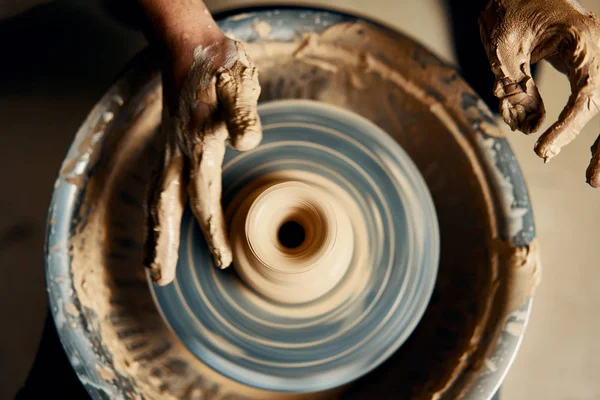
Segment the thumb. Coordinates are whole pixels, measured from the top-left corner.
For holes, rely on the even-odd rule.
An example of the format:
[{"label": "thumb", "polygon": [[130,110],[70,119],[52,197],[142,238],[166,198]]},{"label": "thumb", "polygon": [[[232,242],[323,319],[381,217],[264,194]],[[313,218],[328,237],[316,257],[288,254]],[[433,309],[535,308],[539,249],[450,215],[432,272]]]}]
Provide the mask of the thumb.
[{"label": "thumb", "polygon": [[258,114],[257,106],[260,93],[260,88],[257,69],[249,60],[241,42],[236,42],[238,57],[229,68],[220,70],[217,77],[217,95],[219,99],[219,104],[223,107],[224,117],[229,135],[229,141],[232,147],[239,151],[247,151],[257,146],[262,138],[262,128]]},{"label": "thumb", "polygon": [[545,108],[537,87],[531,75],[531,46],[534,41],[534,33],[527,30],[508,29],[506,21],[502,21],[501,14],[493,4],[484,11],[480,19],[480,33],[492,70],[496,78],[494,93],[500,100],[500,112],[505,122],[514,130],[519,130],[527,134],[537,131],[545,118]]}]

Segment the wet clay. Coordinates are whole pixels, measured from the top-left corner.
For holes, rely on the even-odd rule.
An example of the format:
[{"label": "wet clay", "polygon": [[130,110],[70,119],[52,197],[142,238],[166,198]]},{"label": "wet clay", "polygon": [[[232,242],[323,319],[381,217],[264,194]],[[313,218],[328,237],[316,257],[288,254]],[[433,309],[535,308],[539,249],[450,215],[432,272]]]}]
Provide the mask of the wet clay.
[{"label": "wet clay", "polygon": [[166,141],[162,164],[156,173],[154,186],[159,189],[151,192],[150,230],[146,245],[147,263],[153,279],[158,285],[166,285],[174,279],[178,256],[180,223],[186,201],[189,196],[191,208],[203,231],[218,267],[225,268],[231,264],[232,256],[221,204],[221,169],[227,140],[235,150],[244,151],[254,147],[261,141],[261,129],[257,111],[257,103],[260,92],[257,70],[249,60],[242,43],[230,39],[226,44],[224,60],[220,60],[222,48],[215,45],[196,48],[192,67],[182,89],[179,107],[174,113],[165,106],[163,113],[162,135]]},{"label": "wet clay", "polygon": [[71,253],[74,287],[89,337],[97,338],[96,351],[115,372],[110,381],[126,391],[130,398],[329,398],[341,394],[347,398],[390,395],[410,399],[461,398],[485,362],[506,318],[524,307],[537,282],[538,268],[536,246],[528,238],[522,213],[515,215],[515,224],[507,228],[498,215],[504,204],[520,203],[508,180],[501,189],[488,184],[496,166],[484,162],[477,142],[499,135],[490,127],[493,122],[470,89],[459,79],[457,73],[408,39],[390,35],[387,30],[364,23],[336,24],[320,34],[310,34],[288,43],[248,43],[247,50],[261,72],[262,101],[289,98],[315,99],[347,108],[374,122],[401,144],[421,171],[435,202],[441,234],[441,259],[436,287],[428,309],[411,337],[388,361],[344,392],[296,395],[271,393],[246,387],[213,372],[188,352],[167,328],[151,298],[143,264],[143,227],[146,223],[145,205],[151,183],[151,166],[160,166],[163,145],[157,132],[161,114],[161,98],[158,75],[148,82],[113,124],[102,149],[95,148],[96,163],[84,191]]},{"label": "wet clay", "polygon": [[[575,139],[586,124],[599,112],[600,90],[600,22],[594,14],[588,11],[576,0],[492,0],[480,19],[481,35],[492,69],[496,77],[495,94],[500,100],[500,111],[505,121],[513,130],[517,129],[527,134],[537,131],[545,116],[544,104],[531,75],[530,65],[545,58],[558,70],[569,76],[572,93],[557,122],[541,135],[535,146],[536,153],[546,161],[557,155],[563,147]],[[594,187],[600,187],[600,151],[597,142],[592,147],[592,159],[586,173],[588,183]]]},{"label": "wet clay", "polygon": [[[253,302],[255,306],[274,315],[287,315],[293,318],[313,318],[321,316],[345,303],[353,301],[354,296],[363,292],[373,273],[373,267],[366,262],[369,249],[366,238],[368,235],[367,224],[358,205],[346,191],[326,178],[317,174],[305,171],[295,171],[286,170],[266,174],[248,184],[239,192],[228,206],[226,216],[232,229],[232,246],[236,254],[234,266],[243,279],[247,281],[246,271],[251,272],[253,277],[257,276],[256,272],[263,270],[238,255],[249,246],[244,242],[251,237],[245,233],[246,229],[250,232],[256,229],[251,226],[244,226],[246,221],[253,222],[252,216],[248,212],[248,208],[255,203],[256,198],[274,185],[282,184],[295,186],[296,182],[309,183],[313,189],[307,197],[313,202],[317,194],[322,198],[328,199],[335,208],[329,212],[336,211],[341,214],[335,217],[346,229],[346,233],[338,229],[334,237],[340,241],[329,253],[327,259],[319,258],[321,262],[314,263],[301,256],[299,260],[305,264],[305,271],[309,277],[315,269],[335,273],[332,280],[324,280],[320,275],[320,282],[307,294],[300,293],[284,298],[278,292],[282,285],[273,283],[274,278],[286,278],[288,284],[297,285],[295,281],[281,271],[262,281],[260,287],[252,283],[247,284],[261,293],[266,285],[270,287],[276,300],[285,300],[282,304],[266,301],[259,296],[247,296],[247,301]],[[344,244],[351,244],[354,239],[352,250],[355,265],[360,265],[362,268],[348,268]],[[320,250],[315,244],[326,242],[325,237],[316,235],[319,240],[315,243],[306,242],[304,249],[310,249],[314,254]],[[298,307],[287,307],[288,304],[301,303],[305,300],[314,299],[334,286],[336,287],[324,297]],[[285,212],[291,210],[289,206],[291,198],[279,207]],[[308,218],[297,218],[305,221],[309,219],[324,219],[322,215],[316,218],[314,214]],[[238,290],[243,291],[251,290],[241,284]],[[267,242],[266,250],[269,254],[273,249]],[[331,257],[331,251],[338,254],[337,259]],[[306,207],[300,214],[308,215]],[[274,227],[269,230],[271,236],[276,229]],[[260,241],[260,237],[252,237],[256,241]],[[350,219],[350,227],[347,224],[346,218]],[[265,228],[259,228],[264,234]],[[342,282],[336,282],[343,276]],[[313,267],[308,269],[306,263]],[[283,266],[288,271],[289,266]],[[334,236],[326,235],[329,239]],[[349,269],[343,277],[344,271]],[[306,226],[309,231],[312,227]]]},{"label": "wet clay", "polygon": [[[236,209],[231,226],[235,268],[241,278],[258,293],[279,303],[288,304],[300,304],[312,301],[324,295],[337,285],[346,273],[354,252],[354,234],[348,212],[334,198],[317,186],[291,180],[287,180],[257,188],[252,194],[239,193],[246,200]],[[304,231],[304,239],[295,247],[286,247],[278,237],[283,225],[292,222]],[[366,232],[360,232],[361,242],[366,242]],[[349,290],[356,292],[358,288],[350,285]],[[360,222],[353,225],[360,227]]]}]

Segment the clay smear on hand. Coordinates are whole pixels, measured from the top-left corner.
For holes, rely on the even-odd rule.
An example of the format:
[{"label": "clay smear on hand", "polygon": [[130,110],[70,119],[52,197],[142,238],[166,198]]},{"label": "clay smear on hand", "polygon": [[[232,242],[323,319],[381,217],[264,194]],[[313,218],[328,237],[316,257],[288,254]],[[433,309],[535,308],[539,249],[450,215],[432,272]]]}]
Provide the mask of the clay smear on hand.
[{"label": "clay smear on hand", "polygon": [[[558,70],[568,75],[570,81],[572,93],[558,120],[536,141],[535,152],[547,162],[559,153],[562,147],[570,143],[599,111],[600,97],[600,22],[596,16],[583,8],[577,0],[492,0],[480,19],[481,37],[496,79],[495,94],[500,100],[500,111],[506,123],[513,129],[529,134],[538,130],[545,116],[544,104],[531,75],[530,65],[545,58]],[[586,177],[589,184],[594,187],[600,187],[600,149],[595,143],[592,147],[592,159],[587,170]]]},{"label": "clay smear on hand", "polygon": [[152,200],[149,237],[146,245],[147,253],[146,263],[149,267],[154,281],[161,285],[166,285],[174,279],[178,256],[180,222],[188,195],[191,208],[202,229],[217,266],[225,268],[230,265],[232,258],[231,250],[221,204],[221,169],[227,140],[235,150],[245,151],[256,147],[262,138],[260,121],[257,112],[257,103],[260,92],[257,70],[249,60],[242,43],[230,40],[225,49],[216,45],[196,48],[194,62],[182,90],[178,111],[173,114],[165,107],[163,122],[163,134],[167,137],[162,169],[155,179],[158,192]]}]

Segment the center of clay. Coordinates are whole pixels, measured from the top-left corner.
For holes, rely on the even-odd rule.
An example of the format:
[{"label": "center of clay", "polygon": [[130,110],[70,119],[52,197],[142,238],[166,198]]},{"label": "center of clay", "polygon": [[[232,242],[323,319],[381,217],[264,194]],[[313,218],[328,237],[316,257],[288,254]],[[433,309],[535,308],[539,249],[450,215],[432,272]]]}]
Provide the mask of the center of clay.
[{"label": "center of clay", "polygon": [[311,301],[329,292],[341,279],[348,268],[353,252],[354,239],[351,223],[344,209],[327,193],[319,188],[300,182],[291,181],[274,183],[260,187],[244,200],[236,213],[232,222],[232,242],[235,269],[246,284],[263,296],[282,303],[301,303]]},{"label": "center of clay", "polygon": [[304,242],[305,238],[305,231],[303,226],[299,223],[295,221],[291,220],[283,223],[279,229],[278,236],[279,241],[281,244],[283,246],[290,249],[294,249],[300,246]]}]

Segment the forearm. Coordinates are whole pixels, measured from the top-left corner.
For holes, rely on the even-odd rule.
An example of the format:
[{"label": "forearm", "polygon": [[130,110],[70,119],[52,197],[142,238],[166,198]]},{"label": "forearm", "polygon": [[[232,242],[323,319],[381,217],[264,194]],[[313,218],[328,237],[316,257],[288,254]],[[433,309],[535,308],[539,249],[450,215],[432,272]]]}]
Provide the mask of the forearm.
[{"label": "forearm", "polygon": [[[190,69],[194,62],[194,53],[196,48],[208,46],[225,40],[225,36],[219,28],[202,0],[136,0],[143,10],[146,22],[144,31],[151,45],[159,49],[159,53],[162,61],[163,85],[168,102],[175,101],[180,90],[188,75]],[[177,106],[174,102],[170,107]]]},{"label": "forearm", "polygon": [[159,44],[173,53],[180,54],[201,45],[205,46],[222,39],[223,35],[202,0],[137,0],[143,9],[148,23],[146,35],[150,41]]}]

